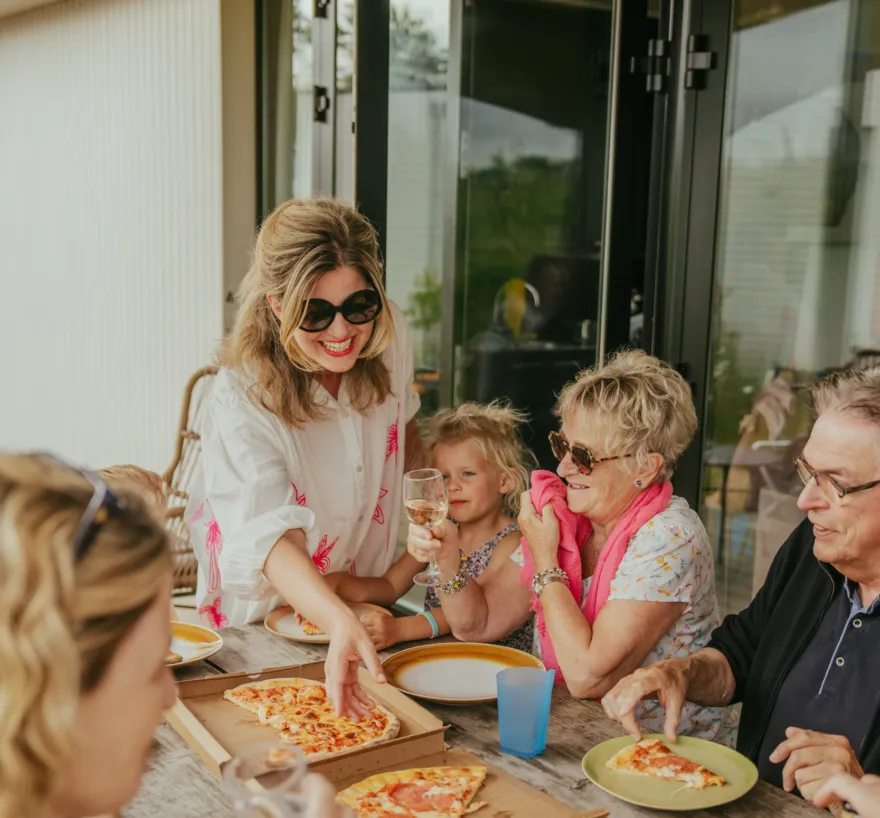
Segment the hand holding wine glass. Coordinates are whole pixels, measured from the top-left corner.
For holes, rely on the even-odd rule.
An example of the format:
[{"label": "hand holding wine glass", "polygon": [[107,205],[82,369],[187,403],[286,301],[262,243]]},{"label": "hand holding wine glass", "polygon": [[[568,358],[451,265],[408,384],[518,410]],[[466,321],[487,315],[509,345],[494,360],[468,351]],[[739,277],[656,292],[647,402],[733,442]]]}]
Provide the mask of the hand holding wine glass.
[{"label": "hand holding wine glass", "polygon": [[[411,523],[429,530],[443,522],[448,515],[448,501],[445,484],[442,474],[437,469],[422,469],[404,474],[404,500],[407,516]],[[433,587],[440,582],[440,571],[435,559],[432,559],[427,569],[415,576],[413,580],[416,584]]]}]

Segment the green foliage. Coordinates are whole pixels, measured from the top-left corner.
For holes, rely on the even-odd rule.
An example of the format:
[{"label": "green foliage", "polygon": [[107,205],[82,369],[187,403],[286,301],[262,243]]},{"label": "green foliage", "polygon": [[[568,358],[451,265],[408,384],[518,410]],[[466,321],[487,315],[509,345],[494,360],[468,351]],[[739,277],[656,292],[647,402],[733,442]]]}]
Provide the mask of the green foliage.
[{"label": "green foliage", "polygon": [[741,371],[738,349],[739,343],[739,333],[731,331],[724,331],[716,338],[712,352],[712,367],[710,373],[710,403],[707,421],[707,430],[709,438],[717,445],[736,444],[740,437],[739,426],[741,419],[749,413],[755,392],[755,382]]},{"label": "green foliage", "polygon": [[525,277],[528,265],[534,257],[543,253],[557,254],[566,251],[567,237],[562,230],[570,218],[568,203],[577,185],[576,169],[573,162],[537,156],[520,157],[511,161],[496,155],[491,167],[470,172],[467,183],[469,203],[465,265],[466,275],[464,299],[465,321],[463,332],[466,339],[486,329],[491,322],[495,296],[504,283],[515,277]]}]

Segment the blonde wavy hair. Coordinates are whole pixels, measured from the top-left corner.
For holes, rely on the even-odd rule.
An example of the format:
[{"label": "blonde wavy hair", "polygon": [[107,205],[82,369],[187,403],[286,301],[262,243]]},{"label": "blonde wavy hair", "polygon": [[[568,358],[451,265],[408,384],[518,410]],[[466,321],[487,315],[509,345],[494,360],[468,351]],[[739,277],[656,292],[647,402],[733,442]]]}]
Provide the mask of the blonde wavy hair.
[{"label": "blonde wavy hair", "polygon": [[[609,359],[605,365],[582,371],[574,382],[565,387],[560,396],[558,406],[563,418],[570,418],[577,413],[585,411],[605,434],[603,456],[630,454],[639,468],[648,468],[648,455],[655,452],[663,457],[663,464],[653,482],[664,482],[672,477],[677,460],[693,438],[697,428],[697,418],[689,385],[679,373],[658,359],[639,350],[622,350]],[[624,467],[632,469],[632,460],[620,460]]]},{"label": "blonde wavy hair", "polygon": [[74,558],[72,539],[93,492],[90,482],[77,471],[42,456],[0,454],[0,665],[3,681],[0,687],[0,818],[42,818],[49,815],[49,799],[54,783],[71,759],[79,696],[98,686],[120,644],[156,599],[170,576],[171,558],[164,531],[137,493],[115,492],[126,503],[123,513],[111,513],[96,530],[88,552],[77,562]]},{"label": "blonde wavy hair", "polygon": [[523,443],[519,431],[520,425],[527,421],[527,415],[496,400],[488,405],[473,403],[464,403],[453,409],[439,410],[426,424],[426,443],[432,459],[438,446],[468,440],[475,440],[486,460],[514,481],[514,486],[503,498],[503,509],[514,518],[519,512],[520,496],[529,487],[531,471],[537,467],[537,462],[531,450]]},{"label": "blonde wavy hair", "polygon": [[[256,240],[252,263],[237,292],[238,312],[234,328],[220,349],[218,363],[244,373],[249,382],[248,395],[253,402],[270,410],[285,423],[295,428],[323,416],[323,410],[313,394],[314,376],[321,368],[300,349],[293,335],[305,315],[308,297],[320,277],[341,267],[351,267],[362,273],[381,298],[382,310],[374,322],[372,335],[352,370],[344,375],[353,407],[362,414],[383,403],[391,393],[391,376],[381,356],[393,340],[394,324],[384,287],[376,230],[356,209],[331,198],[291,199],[274,210],[263,223]],[[272,296],[281,306],[281,316],[274,314],[267,297]]]}]

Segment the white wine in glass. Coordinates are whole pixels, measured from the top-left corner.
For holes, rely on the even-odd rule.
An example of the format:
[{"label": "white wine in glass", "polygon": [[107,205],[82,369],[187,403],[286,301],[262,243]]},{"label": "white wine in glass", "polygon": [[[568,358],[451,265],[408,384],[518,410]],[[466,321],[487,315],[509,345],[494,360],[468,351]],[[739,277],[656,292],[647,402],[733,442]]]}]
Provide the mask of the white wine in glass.
[{"label": "white wine in glass", "polygon": [[[448,501],[445,484],[442,474],[437,469],[423,469],[410,472],[404,475],[404,502],[408,519],[415,525],[423,527],[429,530],[443,522],[448,515]],[[415,576],[413,580],[416,584],[431,587],[436,586],[440,580],[440,570],[433,558],[427,569]]]}]

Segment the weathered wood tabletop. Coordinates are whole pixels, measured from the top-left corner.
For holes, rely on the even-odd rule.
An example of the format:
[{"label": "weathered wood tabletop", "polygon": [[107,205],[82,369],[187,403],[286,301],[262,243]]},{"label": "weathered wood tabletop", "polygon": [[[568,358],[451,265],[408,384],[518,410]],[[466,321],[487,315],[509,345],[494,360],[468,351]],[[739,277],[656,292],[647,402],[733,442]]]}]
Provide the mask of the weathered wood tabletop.
[{"label": "weathered wood tabletop", "polygon": [[[496,709],[494,705],[459,707],[422,703],[450,727],[445,736],[450,745],[470,751],[486,761],[572,807],[585,811],[605,806],[614,818],[660,814],[619,801],[585,780],[581,767],[582,756],[589,748],[605,740],[622,734],[620,727],[607,719],[599,704],[574,699],[562,688],[554,692],[547,749],[541,756],[527,761],[499,752]],[[208,773],[194,753],[166,722],[157,732],[155,753],[137,799],[122,813],[127,818],[152,818],[159,815],[169,818],[227,818],[233,815],[221,796],[217,780]],[[176,671],[180,680],[214,675],[220,672],[258,671],[265,668],[324,660],[325,646],[300,644],[280,638],[258,624],[223,631],[224,647],[210,659],[211,665],[203,663]],[[762,782],[749,794],[731,805],[693,813],[695,818],[708,818],[712,815],[739,818],[761,814],[793,818],[822,816],[822,812],[797,798]],[[382,653],[389,656],[399,647]]]}]

